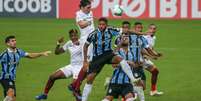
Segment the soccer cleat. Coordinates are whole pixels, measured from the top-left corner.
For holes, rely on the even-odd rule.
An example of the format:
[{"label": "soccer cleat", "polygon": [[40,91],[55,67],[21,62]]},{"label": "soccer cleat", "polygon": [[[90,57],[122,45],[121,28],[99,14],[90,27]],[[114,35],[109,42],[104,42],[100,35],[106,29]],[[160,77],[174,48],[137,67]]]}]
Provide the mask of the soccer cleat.
[{"label": "soccer cleat", "polygon": [[150,91],[150,96],[159,96],[165,94],[162,92],[160,92],[156,90],[154,91]]},{"label": "soccer cleat", "polygon": [[37,100],[46,100],[47,99],[47,95],[43,94],[39,95],[34,98]]},{"label": "soccer cleat", "polygon": [[68,89],[72,92],[76,99],[76,101],[81,101],[82,97],[80,91],[75,89],[71,84],[68,86]]}]

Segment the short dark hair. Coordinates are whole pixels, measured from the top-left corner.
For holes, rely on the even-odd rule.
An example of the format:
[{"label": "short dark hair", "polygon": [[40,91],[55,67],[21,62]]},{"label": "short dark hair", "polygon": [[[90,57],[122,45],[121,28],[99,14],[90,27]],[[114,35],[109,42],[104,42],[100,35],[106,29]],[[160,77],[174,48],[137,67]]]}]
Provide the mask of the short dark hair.
[{"label": "short dark hair", "polygon": [[152,23],[151,24],[150,23],[148,27],[153,26],[155,26],[157,28],[156,24]]},{"label": "short dark hair", "polygon": [[140,22],[136,22],[134,23],[135,27],[137,25],[142,25],[142,23]]},{"label": "short dark hair", "polygon": [[86,7],[86,6],[91,4],[92,3],[88,0],[81,0],[79,5],[80,9],[82,7]]},{"label": "short dark hair", "polygon": [[103,17],[101,17],[101,19],[100,17],[98,21],[100,21],[98,22],[102,21],[106,23],[107,25],[108,21],[107,18]]},{"label": "short dark hair", "polygon": [[11,40],[9,39],[15,39],[15,36],[11,35],[9,37],[8,35],[5,39],[5,43],[7,43]]},{"label": "short dark hair", "polygon": [[69,31],[69,36],[73,34],[74,33],[78,34],[76,33],[78,33],[77,29],[72,29],[70,30]]},{"label": "short dark hair", "polygon": [[130,25],[130,22],[126,21],[124,21],[123,20],[122,25],[126,24]]}]

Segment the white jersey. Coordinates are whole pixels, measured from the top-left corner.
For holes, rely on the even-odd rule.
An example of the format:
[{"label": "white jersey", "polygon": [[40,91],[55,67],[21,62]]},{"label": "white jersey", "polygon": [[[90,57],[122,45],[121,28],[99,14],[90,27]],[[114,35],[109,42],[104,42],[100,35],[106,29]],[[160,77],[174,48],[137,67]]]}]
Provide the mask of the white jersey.
[{"label": "white jersey", "polygon": [[73,41],[69,41],[65,43],[63,47],[63,48],[66,52],[68,50],[70,52],[71,56],[71,64],[74,65],[79,65],[83,63],[83,59],[82,56],[83,58],[82,54],[83,56],[82,51],[82,45],[80,44],[81,45],[76,45],[71,42]]},{"label": "white jersey", "polygon": [[80,40],[84,43],[85,43],[87,38],[89,34],[95,30],[94,26],[93,17],[92,11],[89,11],[91,12],[87,14],[85,13],[81,10],[80,10],[76,12],[76,22],[78,23],[80,21],[87,21],[91,22],[91,25],[88,26],[84,28],[83,29],[79,27],[79,24],[78,26],[80,30],[81,34],[80,36]]},{"label": "white jersey", "polygon": [[150,35],[146,35],[143,37],[145,37],[148,42],[148,43],[150,47],[154,47],[156,38],[156,36],[153,36],[153,37]]}]

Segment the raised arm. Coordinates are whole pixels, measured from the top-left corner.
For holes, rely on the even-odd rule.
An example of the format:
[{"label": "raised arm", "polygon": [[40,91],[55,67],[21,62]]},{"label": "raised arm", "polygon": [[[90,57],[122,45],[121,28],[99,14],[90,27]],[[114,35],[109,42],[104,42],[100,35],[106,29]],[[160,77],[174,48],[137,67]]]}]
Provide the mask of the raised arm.
[{"label": "raised arm", "polygon": [[64,47],[61,47],[61,45],[64,41],[64,37],[61,37],[57,42],[57,44],[55,50],[55,54],[58,55],[64,53],[66,51],[62,48]]}]

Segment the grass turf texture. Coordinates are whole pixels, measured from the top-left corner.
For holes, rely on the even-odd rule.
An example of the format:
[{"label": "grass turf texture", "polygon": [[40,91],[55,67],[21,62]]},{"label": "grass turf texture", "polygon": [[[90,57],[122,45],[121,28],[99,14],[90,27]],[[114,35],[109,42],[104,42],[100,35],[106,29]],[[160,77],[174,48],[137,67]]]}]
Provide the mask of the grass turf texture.
[{"label": "grass turf texture", "polygon": [[[200,82],[201,80],[200,74],[201,68],[200,62],[201,50],[201,45],[200,41],[201,37],[201,21],[199,20],[142,20],[146,30],[148,24],[155,23],[158,27],[156,49],[163,53],[164,56],[158,61],[154,61],[156,65],[160,71],[158,85],[158,89],[164,91],[165,95],[158,97],[149,97],[150,81],[150,74],[146,71],[147,77],[147,89],[145,92],[147,101],[199,101],[201,98],[200,94],[201,88]],[[48,50],[54,51],[56,41],[60,36],[65,36],[66,40],[69,39],[67,33],[69,29],[73,28],[77,28],[74,20],[39,19],[11,18],[0,18],[0,50],[1,52],[6,48],[4,44],[4,38],[9,35],[15,35],[17,38],[17,46],[29,52],[38,52]],[[17,78],[16,82],[17,92],[17,101],[35,101],[34,97],[42,92],[49,75],[53,72],[59,68],[68,64],[70,59],[69,58],[69,54],[65,52],[65,54],[57,56],[53,54],[48,57],[44,57],[37,59],[32,60],[26,59],[22,59],[19,66],[17,70]],[[56,81],[54,86],[51,90],[48,97],[48,101],[74,101],[74,98],[66,86],[71,83],[72,78],[65,80],[60,80]],[[99,101],[105,96],[106,92],[103,86],[106,76],[111,76],[112,70],[113,70],[110,65],[106,65],[102,71],[95,80],[93,89],[88,101]],[[120,26],[122,20],[110,20],[109,23],[111,25]],[[0,86],[0,100],[4,99],[3,98],[3,90]],[[133,25],[135,20],[130,20]]]}]

